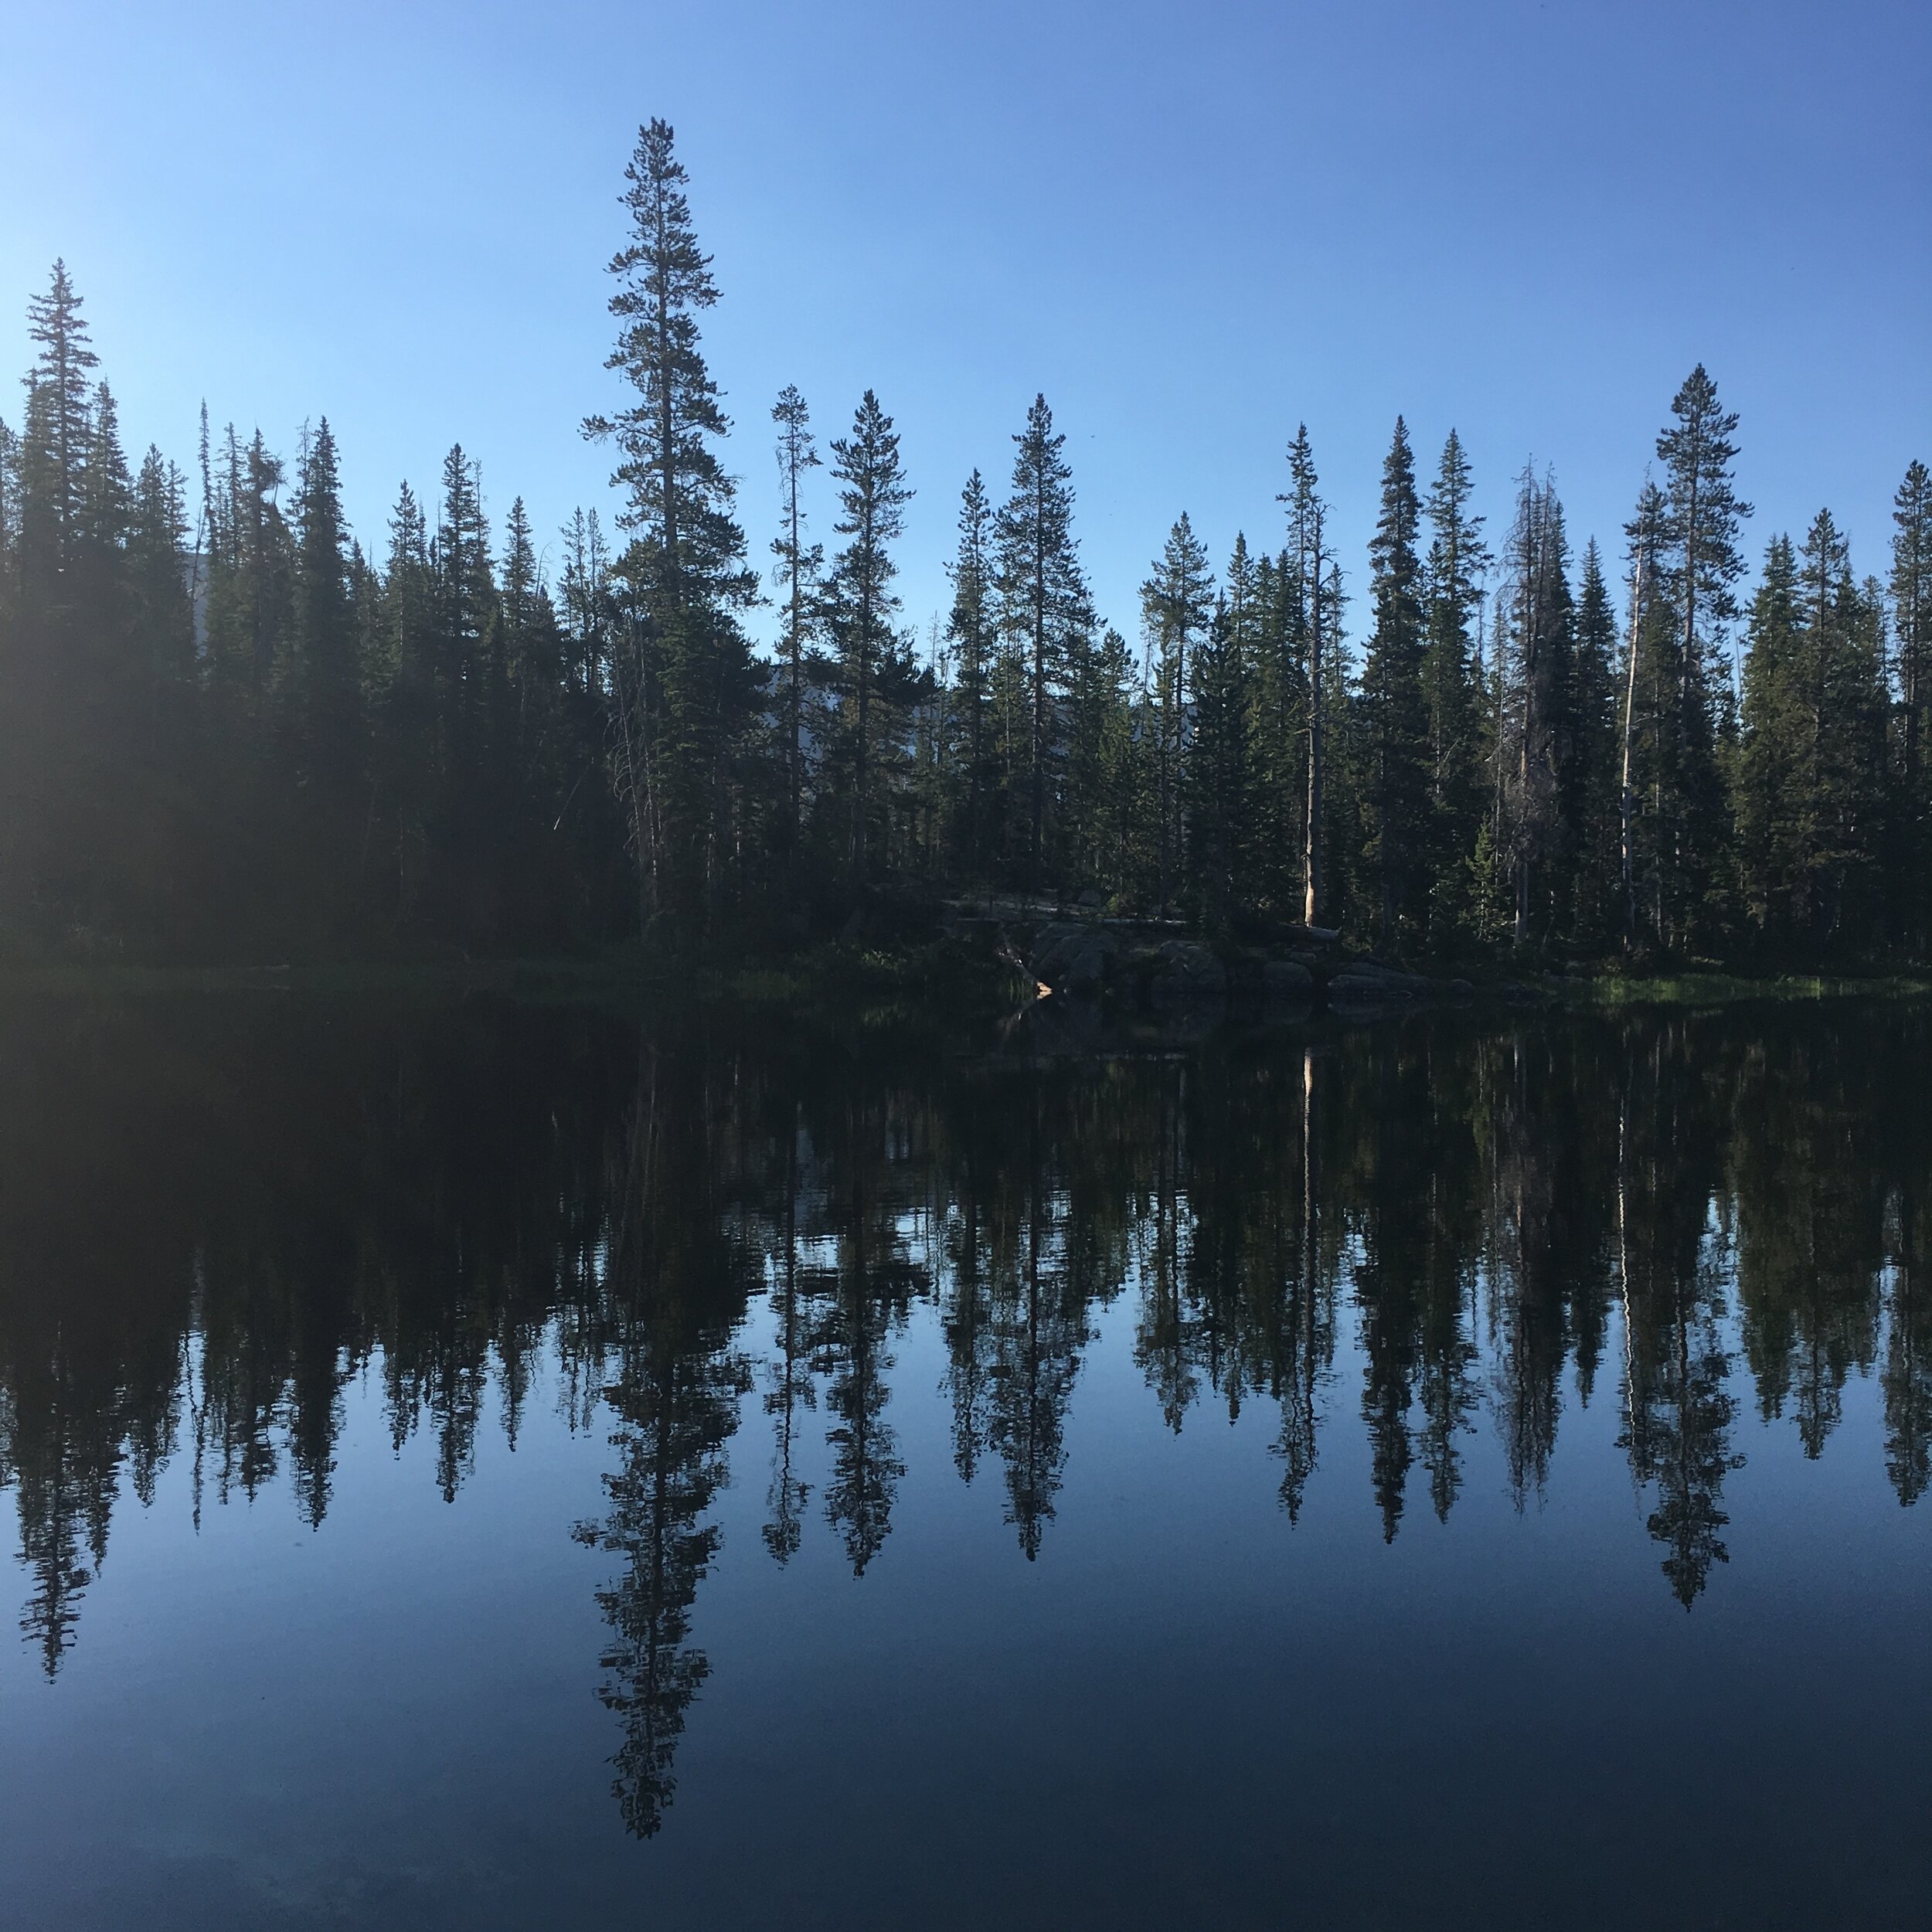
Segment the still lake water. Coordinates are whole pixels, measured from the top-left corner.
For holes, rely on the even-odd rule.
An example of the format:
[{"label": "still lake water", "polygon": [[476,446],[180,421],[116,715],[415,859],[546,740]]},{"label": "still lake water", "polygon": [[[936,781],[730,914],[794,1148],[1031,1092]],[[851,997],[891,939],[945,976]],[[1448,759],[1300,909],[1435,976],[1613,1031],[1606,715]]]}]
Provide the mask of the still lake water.
[{"label": "still lake water", "polygon": [[0,1645],[0,1924],[40,1927],[1926,1926],[1932,1897],[1932,1010],[1893,1005],[1615,1016],[1423,1015],[1366,1027],[1083,1040],[1050,1009],[985,1038],[699,1022],[654,1030],[585,1009],[263,997],[16,1005],[0,1022],[0,1490],[17,1519],[18,1641]]}]

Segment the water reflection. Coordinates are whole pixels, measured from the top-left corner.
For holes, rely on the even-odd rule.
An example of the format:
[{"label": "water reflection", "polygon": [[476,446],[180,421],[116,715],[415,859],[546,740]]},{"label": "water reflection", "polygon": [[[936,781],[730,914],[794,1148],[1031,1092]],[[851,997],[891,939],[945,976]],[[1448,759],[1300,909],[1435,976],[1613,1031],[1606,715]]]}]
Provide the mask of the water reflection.
[{"label": "water reflection", "polygon": [[1321,1472],[1324,1433],[1359,1427],[1368,1446],[1369,1507],[1392,1543],[1413,1507],[1451,1521],[1475,1432],[1494,1430],[1519,1509],[1549,1485],[1570,1396],[1587,1405],[1614,1381],[1617,1432],[1668,1590],[1690,1609],[1723,1563],[1741,1403],[1789,1423],[1808,1458],[1826,1453],[1852,1374],[1878,1376],[1886,1478],[1906,1505],[1924,1494],[1932,1462],[1932,1292],[1925,1284],[1927,1019],[1914,1009],[1483,1022],[1440,1015],[1335,1036],[1211,1039],[1184,1053],[1028,1058],[1024,1036],[985,1054],[920,1039],[815,1040],[702,1024],[653,1036],[594,1014],[488,1005],[373,1014],[344,1003],[183,1002],[17,1010],[0,1029],[0,1483],[15,1490],[26,1587],[20,1627],[50,1677],[75,1641],[117,1509],[151,1504],[164,1465],[189,1465],[194,1515],[284,1478],[310,1525],[328,1515],[347,1388],[376,1381],[395,1444],[427,1430],[445,1498],[468,1481],[485,1430],[515,1446],[540,1364],[571,1427],[609,1437],[605,1495],[575,1535],[607,1560],[600,1692],[618,1725],[614,1790],[629,1828],[650,1835],[673,1794],[677,1743],[709,1667],[692,1617],[719,1540],[715,1504],[734,1460],[764,1484],[763,1548],[781,1566],[822,1534],[859,1577],[885,1563],[908,1460],[894,1383],[914,1312],[937,1322],[957,1475],[993,1475],[1018,1552],[1033,1561],[1052,1537],[1098,1315],[1125,1297],[1146,1400],[1177,1434],[1200,1413],[1271,1408],[1282,1508],[1292,1523]]}]

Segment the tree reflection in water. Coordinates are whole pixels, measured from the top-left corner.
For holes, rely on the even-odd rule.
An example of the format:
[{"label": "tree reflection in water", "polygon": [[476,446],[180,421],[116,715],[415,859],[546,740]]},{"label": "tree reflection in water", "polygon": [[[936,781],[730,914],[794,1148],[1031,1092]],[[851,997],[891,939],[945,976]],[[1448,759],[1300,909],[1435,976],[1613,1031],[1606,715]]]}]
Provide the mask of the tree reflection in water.
[{"label": "tree reflection in water", "polygon": [[1186,1051],[1029,1057],[1026,1032],[985,1053],[916,1035],[824,1039],[711,1022],[648,1035],[597,1014],[490,1003],[402,1010],[236,999],[19,1008],[0,1028],[0,1484],[14,1490],[26,1587],[21,1628],[50,1677],[60,1670],[126,1495],[146,1505],[164,1465],[190,1468],[195,1510],[287,1480],[305,1522],[328,1513],[347,1386],[373,1380],[397,1445],[427,1430],[445,1497],[469,1481],[481,1431],[515,1442],[539,1368],[575,1429],[607,1430],[612,1462],[600,1510],[576,1534],[609,1560],[600,1693],[621,1723],[614,1789],[631,1830],[659,1828],[687,1711],[709,1668],[692,1620],[720,1536],[714,1505],[747,1418],[770,1429],[764,1546],[782,1565],[813,1535],[815,1431],[825,1445],[818,1516],[856,1577],[883,1562],[907,1464],[892,1389],[909,1323],[932,1311],[958,1476],[998,1471],[1005,1519],[1029,1562],[1049,1540],[1070,1461],[1069,1421],[1104,1311],[1125,1298],[1146,1399],[1175,1433],[1199,1410],[1270,1406],[1283,1509],[1293,1522],[1318,1478],[1321,1434],[1357,1417],[1368,1447],[1368,1506],[1393,1542],[1413,1502],[1450,1521],[1475,1433],[1492,1427],[1519,1508],[1553,1481],[1565,1408],[1615,1376],[1618,1434],[1668,1589],[1688,1610],[1723,1562],[1740,1402],[1824,1454],[1851,1374],[1877,1374],[1887,1481],[1910,1505],[1932,1474],[1932,1295],[1926,1274],[1932,1130],[1917,1092],[1929,1024],[1913,1007],[1582,1019],[1422,1017],[1348,1032],[1214,1036]]}]

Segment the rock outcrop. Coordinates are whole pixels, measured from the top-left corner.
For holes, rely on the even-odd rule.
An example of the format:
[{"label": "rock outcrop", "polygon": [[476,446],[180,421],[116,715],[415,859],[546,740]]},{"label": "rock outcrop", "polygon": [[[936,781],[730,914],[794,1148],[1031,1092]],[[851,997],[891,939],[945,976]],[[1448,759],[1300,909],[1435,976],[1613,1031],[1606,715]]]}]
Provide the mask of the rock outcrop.
[{"label": "rock outcrop", "polygon": [[1228,991],[1228,973],[1223,963],[1209,947],[1198,941],[1175,939],[1160,945],[1155,968],[1148,983],[1148,995],[1157,1005],[1169,1005],[1197,1001],[1224,998]]},{"label": "rock outcrop", "polygon": [[1097,917],[1084,907],[1087,917],[1062,912],[1028,930],[1025,920],[998,923],[1002,954],[1023,976],[1036,982],[1042,995],[1095,1001],[1106,996],[1168,1012],[1201,1012],[1218,1002],[1259,1002],[1272,1008],[1324,1004],[1340,1015],[1362,1014],[1470,995],[1468,981],[1427,978],[1373,957],[1346,956],[1330,929],[1288,927],[1269,946],[1221,947],[1126,920]]},{"label": "rock outcrop", "polygon": [[1328,981],[1326,992],[1331,1005],[1339,1006],[1406,1003],[1429,997],[1443,990],[1437,982],[1370,960],[1364,959],[1346,961]]},{"label": "rock outcrop", "polygon": [[1121,942],[1112,929],[1094,921],[1058,921],[1042,927],[1035,935],[1032,948],[1032,968],[1037,979],[1051,990],[1087,995],[1098,992],[1117,974],[1122,953]]},{"label": "rock outcrop", "polygon": [[1304,1002],[1313,1000],[1316,981],[1308,966],[1296,960],[1269,958],[1261,966],[1262,994],[1270,1002]]}]

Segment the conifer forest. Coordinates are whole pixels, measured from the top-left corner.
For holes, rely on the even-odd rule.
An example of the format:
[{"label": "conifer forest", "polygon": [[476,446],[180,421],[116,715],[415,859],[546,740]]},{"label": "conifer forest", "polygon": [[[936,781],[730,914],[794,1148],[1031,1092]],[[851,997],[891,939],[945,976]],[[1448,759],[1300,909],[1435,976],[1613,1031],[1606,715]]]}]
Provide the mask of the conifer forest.
[{"label": "conifer forest", "polygon": [[[866,906],[1017,900],[1184,923],[1212,940],[1338,927],[1354,945],[1410,957],[1790,966],[1923,959],[1929,937],[1927,675],[1932,670],[1932,475],[1902,448],[1891,529],[1848,532],[1824,505],[1801,530],[1753,529],[1747,427],[1701,365],[1668,397],[1621,529],[1574,530],[1549,472],[1478,480],[1460,437],[1420,451],[1395,419],[1366,555],[1337,545],[1309,433],[1284,420],[1279,491],[1218,560],[1181,515],[1149,539],[1138,610],[1099,611],[1081,563],[1076,476],[1048,398],[986,432],[986,464],[964,478],[917,478],[888,397],[724,400],[701,338],[716,287],[668,125],[648,124],[625,174],[628,240],[610,264],[615,370],[627,406],[574,426],[607,448],[622,508],[539,533],[519,498],[493,514],[460,444],[428,498],[403,487],[384,529],[348,527],[336,438],[321,413],[289,445],[205,413],[195,451],[127,450],[78,287],[61,263],[28,305],[34,359],[0,451],[0,947],[184,958],[585,952],[621,942],[774,954],[848,932]],[[950,613],[933,636],[917,634],[894,588],[913,484],[958,495]],[[784,488],[779,527],[747,531],[736,510],[734,473],[775,454]]]}]

